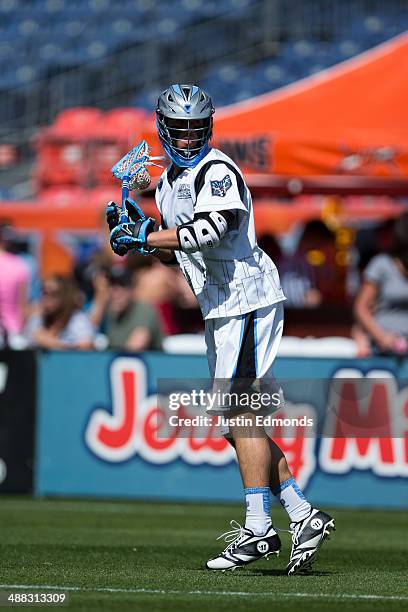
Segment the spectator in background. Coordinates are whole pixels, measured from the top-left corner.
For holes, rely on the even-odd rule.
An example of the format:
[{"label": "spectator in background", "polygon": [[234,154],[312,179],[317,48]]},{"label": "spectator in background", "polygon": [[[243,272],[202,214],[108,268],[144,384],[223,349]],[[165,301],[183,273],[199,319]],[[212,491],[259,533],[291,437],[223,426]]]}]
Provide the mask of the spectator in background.
[{"label": "spectator in background", "polygon": [[334,234],[323,221],[317,219],[306,222],[295,255],[296,259],[301,263],[300,274],[303,279],[307,279],[309,286],[307,291],[311,290],[306,306],[314,307],[322,304],[335,303],[345,303],[345,281],[344,274],[335,263],[335,255],[336,251]]},{"label": "spectator in background", "polygon": [[30,307],[39,300],[41,292],[41,282],[39,264],[39,260],[37,256],[31,252],[30,240],[27,236],[19,235],[20,236],[14,235],[7,250],[17,256],[23,263],[28,270],[29,276],[29,281],[27,289],[27,297],[29,305],[27,316],[30,314]]},{"label": "spectator in background", "polygon": [[136,352],[147,350],[162,350],[162,336],[159,319],[154,308],[143,302],[134,300],[133,293],[132,273],[127,268],[114,268],[103,278],[103,272],[96,277],[94,300],[91,311],[94,324],[100,326],[105,317],[105,329],[109,342],[109,348],[117,350],[125,350]]},{"label": "spectator in background", "polygon": [[178,266],[176,267],[163,266],[160,262],[150,258],[150,266],[139,268],[134,277],[134,298],[139,301],[149,304],[158,314],[161,323],[161,327],[165,335],[180,334],[183,330],[180,324],[180,318],[179,314],[180,308],[183,309],[181,317],[185,319],[188,314],[189,309],[198,310],[196,298],[185,280]]},{"label": "spectator in background", "polygon": [[82,257],[77,260],[74,266],[73,274],[76,282],[85,299],[85,305],[89,307],[93,303],[95,288],[95,278],[97,277],[103,280],[103,276],[106,276],[106,271],[110,270],[113,264],[113,256],[112,251],[109,255],[104,249],[94,249],[88,257]]},{"label": "spectator in background", "polygon": [[26,334],[29,344],[34,347],[53,350],[81,349],[85,350],[93,348],[94,329],[87,315],[79,310],[79,292],[73,280],[57,275],[53,275],[44,282],[38,310],[29,320],[26,330]]},{"label": "spectator in background", "polygon": [[394,232],[394,244],[389,254],[381,253],[372,258],[364,272],[362,285],[356,299],[354,311],[357,321],[368,335],[376,352],[404,354],[408,352],[408,213],[404,213],[395,223]]},{"label": "spectator in background", "polygon": [[287,306],[293,308],[315,308],[319,306],[323,300],[320,292],[316,287],[314,269],[306,260],[303,256],[296,254],[292,256],[286,256],[282,258],[279,268],[282,288],[287,298]]},{"label": "spectator in background", "polygon": [[100,268],[94,268],[92,274],[92,299],[89,305],[88,314],[92,324],[97,332],[104,334],[106,333],[106,313],[110,297],[110,283],[109,279],[110,275],[110,267],[101,266]]},{"label": "spectator in background", "polygon": [[0,222],[0,328],[5,336],[5,342],[11,335],[21,333],[27,312],[28,304],[28,289],[30,277],[28,268],[20,258],[12,253],[8,252],[8,248],[11,238],[11,228],[9,224],[5,222]]},{"label": "spectator in background", "polygon": [[286,306],[290,308],[313,308],[320,305],[322,297],[316,286],[314,268],[306,261],[306,254],[298,249],[293,255],[286,255],[282,253],[280,246],[276,239],[271,235],[264,235],[258,241],[260,248],[266,252],[278,266],[280,275],[281,285],[286,298]]},{"label": "spectator in background", "polygon": [[387,219],[378,225],[370,226],[364,226],[357,229],[355,240],[355,246],[357,253],[357,261],[360,274],[364,271],[371,259],[379,253],[391,252],[393,246],[395,225],[395,219]]}]

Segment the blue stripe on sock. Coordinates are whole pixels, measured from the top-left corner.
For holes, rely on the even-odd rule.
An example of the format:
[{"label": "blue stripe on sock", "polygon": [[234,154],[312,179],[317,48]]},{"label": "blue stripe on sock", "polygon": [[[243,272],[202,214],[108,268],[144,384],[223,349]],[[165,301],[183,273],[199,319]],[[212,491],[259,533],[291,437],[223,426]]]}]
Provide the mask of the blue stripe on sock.
[{"label": "blue stripe on sock", "polygon": [[285,489],[290,486],[297,486],[296,483],[295,479],[292,477],[282,483],[271,492],[275,495],[279,495],[278,494]]},{"label": "blue stripe on sock", "polygon": [[295,480],[294,482],[293,487],[296,492],[301,499],[306,500],[306,498],[296,482]]},{"label": "blue stripe on sock", "polygon": [[263,508],[265,512],[265,513],[269,514],[270,508],[270,488],[268,487],[256,487],[252,488],[244,488],[244,491],[245,495],[250,494],[262,494],[263,496]]},{"label": "blue stripe on sock", "polygon": [[306,498],[293,477],[292,477],[280,484],[277,488],[272,491],[273,495],[277,495],[285,489],[290,486],[293,486],[294,491],[295,491],[300,498],[306,500]]},{"label": "blue stripe on sock", "polygon": [[253,488],[244,488],[244,493],[247,494],[268,493],[269,491],[269,487],[255,487]]}]

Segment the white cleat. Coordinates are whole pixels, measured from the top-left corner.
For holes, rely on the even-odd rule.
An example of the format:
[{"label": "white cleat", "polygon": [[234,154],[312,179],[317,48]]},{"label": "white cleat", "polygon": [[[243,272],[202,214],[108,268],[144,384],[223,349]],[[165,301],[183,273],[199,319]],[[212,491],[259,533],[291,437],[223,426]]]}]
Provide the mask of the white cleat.
[{"label": "white cleat", "polygon": [[279,554],[281,547],[280,539],[273,527],[271,526],[264,535],[259,536],[255,534],[250,530],[242,526],[233,519],[230,523],[232,530],[221,535],[217,539],[224,538],[226,542],[230,542],[223,552],[216,557],[208,561],[206,565],[207,569],[222,571],[232,571],[247,564],[262,558],[268,559],[270,556]]},{"label": "white cleat", "polygon": [[334,519],[329,515],[317,509],[313,509],[308,517],[302,521],[295,523],[291,523],[292,541],[292,548],[289,563],[287,567],[287,574],[292,575],[309,571],[324,540],[329,538],[331,530],[335,530]]}]

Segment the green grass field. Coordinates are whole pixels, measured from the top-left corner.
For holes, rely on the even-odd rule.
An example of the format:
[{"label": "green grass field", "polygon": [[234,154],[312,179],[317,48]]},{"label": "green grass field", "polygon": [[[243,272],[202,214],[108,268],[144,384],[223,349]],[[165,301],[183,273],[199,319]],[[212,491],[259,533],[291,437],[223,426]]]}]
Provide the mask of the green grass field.
[{"label": "green grass field", "polygon": [[[214,573],[204,569],[205,560],[221,549],[215,537],[228,529],[230,519],[242,519],[242,506],[60,500],[37,500],[3,497],[0,501],[1,544],[0,549],[1,575],[0,591],[29,589],[69,591],[69,610],[212,610],[260,610],[367,611],[408,609],[407,555],[407,514],[402,512],[382,512],[333,510],[338,529],[321,550],[312,575],[287,578],[284,572],[290,549],[290,535],[282,533],[283,548],[280,558],[256,563],[229,573]],[[273,511],[274,525],[287,528],[286,516],[280,508]]]}]

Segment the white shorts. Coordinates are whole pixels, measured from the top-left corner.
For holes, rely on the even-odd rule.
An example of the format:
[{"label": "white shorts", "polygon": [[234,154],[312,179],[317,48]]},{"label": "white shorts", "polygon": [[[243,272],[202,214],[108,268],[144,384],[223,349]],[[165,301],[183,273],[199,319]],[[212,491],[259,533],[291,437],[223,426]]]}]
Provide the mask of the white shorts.
[{"label": "white shorts", "polygon": [[[258,309],[238,317],[228,317],[205,320],[205,334],[209,367],[211,376],[214,382],[213,391],[227,390],[232,391],[237,390],[253,389],[255,382],[257,390],[273,393],[279,388],[273,376],[272,369],[278,350],[283,331],[283,302],[278,303]],[[221,414],[231,411],[231,405],[219,405],[210,411],[215,414]],[[243,411],[242,404],[233,409]],[[272,408],[262,413],[266,414],[271,412]]]},{"label": "white shorts", "polygon": [[283,331],[283,325],[284,315],[283,302],[279,302],[269,306],[261,308],[237,317],[228,317],[209,319],[205,320],[205,337],[210,374],[213,379],[252,378],[260,378],[272,376],[271,370],[277,354]]}]

